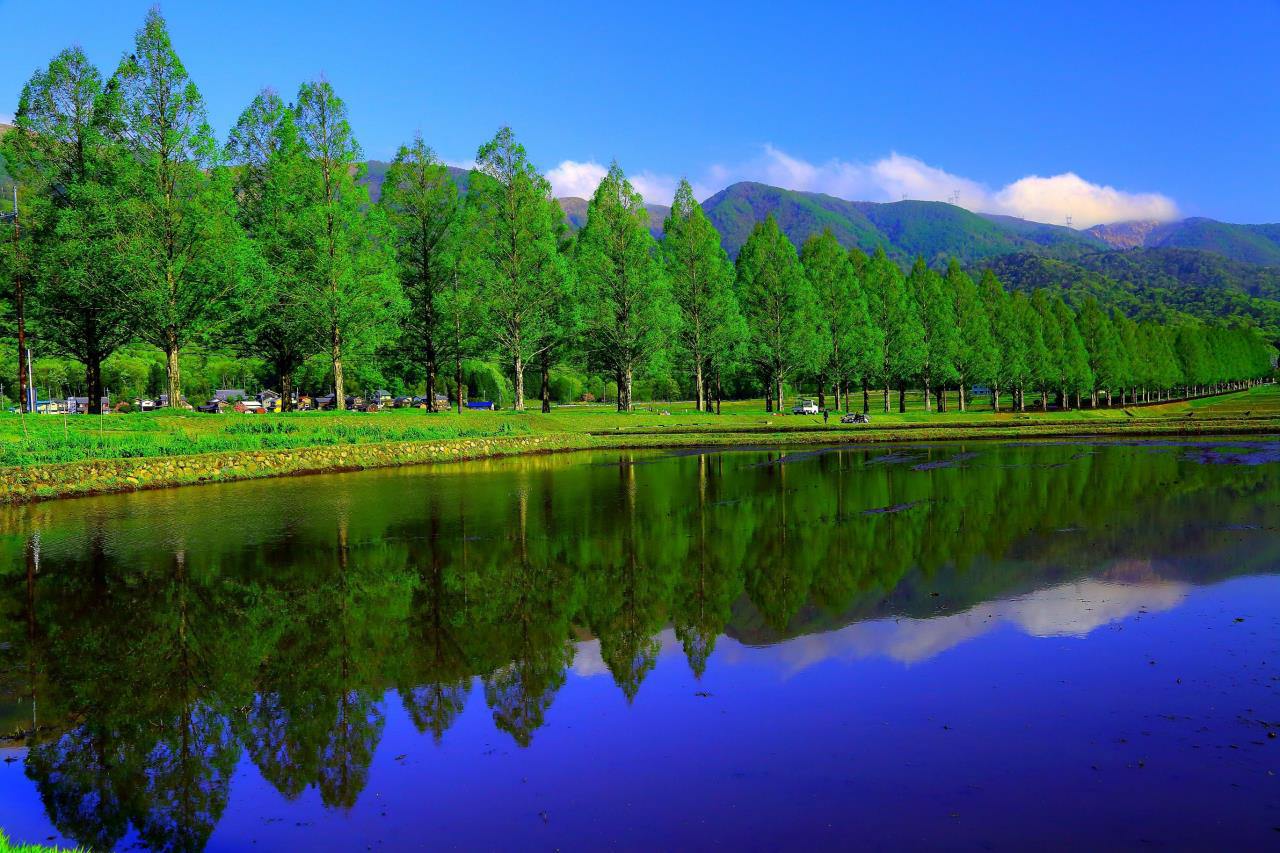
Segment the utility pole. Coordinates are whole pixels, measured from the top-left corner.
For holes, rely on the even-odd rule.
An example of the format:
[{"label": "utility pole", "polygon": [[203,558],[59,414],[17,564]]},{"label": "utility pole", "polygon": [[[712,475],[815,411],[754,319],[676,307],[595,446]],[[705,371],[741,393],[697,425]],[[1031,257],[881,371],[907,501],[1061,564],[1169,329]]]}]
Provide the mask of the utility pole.
[{"label": "utility pole", "polygon": [[28,412],[33,411],[30,403],[25,325],[25,288],[22,275],[20,255],[20,232],[17,183],[13,187],[13,209],[11,214],[0,215],[0,220],[9,220],[13,223],[14,270],[13,274],[17,325],[18,369],[19,379],[20,409]]}]

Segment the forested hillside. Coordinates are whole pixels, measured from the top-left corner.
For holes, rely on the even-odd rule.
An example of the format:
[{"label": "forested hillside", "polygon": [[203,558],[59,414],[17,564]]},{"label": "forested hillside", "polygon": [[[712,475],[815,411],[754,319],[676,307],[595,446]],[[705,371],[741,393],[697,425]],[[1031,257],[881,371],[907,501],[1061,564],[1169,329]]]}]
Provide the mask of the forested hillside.
[{"label": "forested hillside", "polygon": [[1206,251],[1158,248],[1092,253],[1069,261],[1025,253],[1006,256],[975,265],[979,269],[991,269],[1008,288],[1029,292],[1046,287],[1063,292],[1071,303],[1078,304],[1090,296],[1123,309],[1130,316],[1147,319],[1167,319],[1173,309],[1203,319],[1219,318],[1245,320],[1261,327],[1272,340],[1280,340],[1280,268],[1270,268],[1234,261]]}]

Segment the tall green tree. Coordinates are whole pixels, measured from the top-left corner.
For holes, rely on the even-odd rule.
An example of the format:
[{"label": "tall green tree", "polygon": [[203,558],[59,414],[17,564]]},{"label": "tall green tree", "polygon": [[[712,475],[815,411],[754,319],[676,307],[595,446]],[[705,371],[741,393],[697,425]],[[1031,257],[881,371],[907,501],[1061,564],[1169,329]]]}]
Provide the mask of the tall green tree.
[{"label": "tall green tree", "polygon": [[[1054,313],[1054,297],[1045,289],[1038,289],[1032,296],[1030,301],[1040,333],[1042,350],[1040,354],[1041,362],[1037,371],[1037,382],[1040,393],[1040,405],[1042,412],[1047,410],[1050,389],[1061,390],[1065,385],[1068,368],[1066,360],[1068,355],[1062,329]],[[1058,405],[1067,408],[1060,395]]]},{"label": "tall green tree", "polygon": [[1053,300],[1052,309],[1053,317],[1058,326],[1062,349],[1059,363],[1061,372],[1060,406],[1065,409],[1071,407],[1071,395],[1075,397],[1075,407],[1079,407],[1081,393],[1093,387],[1093,379],[1089,364],[1088,354],[1078,327],[1076,314],[1066,303],[1058,293]]},{"label": "tall green tree", "polygon": [[556,238],[564,214],[552,195],[550,184],[535,168],[509,127],[502,127],[492,140],[480,147],[467,189],[463,273],[473,284],[486,311],[486,329],[500,355],[511,370],[514,388],[514,408],[524,410],[524,371],[532,359],[553,339],[559,304],[564,300],[569,271]]},{"label": "tall green tree", "polygon": [[308,292],[298,285],[314,268],[309,233],[312,205],[306,189],[312,164],[297,131],[294,112],[272,89],[264,89],[247,105],[229,136],[224,154],[236,170],[236,195],[241,225],[252,241],[257,262],[254,285],[245,300],[244,320],[238,325],[235,346],[243,354],[264,358],[281,393],[282,410],[289,411],[294,407],[294,374],[315,349],[313,333],[309,325],[309,306],[302,302]]},{"label": "tall green tree", "polygon": [[955,381],[960,377],[955,365],[958,331],[954,300],[945,287],[946,282],[918,256],[907,279],[916,307],[922,343],[919,373],[923,391],[925,410],[931,409],[930,392],[937,389],[939,411],[945,407],[942,391],[948,383]]},{"label": "tall green tree", "polygon": [[406,306],[396,273],[392,238],[381,209],[371,205],[367,189],[360,183],[365,167],[361,161],[361,151],[349,125],[346,106],[326,80],[304,83],[299,90],[296,107],[298,131],[310,165],[305,186],[310,200],[309,231],[313,236],[306,248],[308,274],[300,280],[314,331],[330,357],[336,408],[345,409],[344,357],[348,352],[366,350],[393,337]]},{"label": "tall green tree", "polygon": [[1090,373],[1094,383],[1090,390],[1091,406],[1097,408],[1099,391],[1106,394],[1108,407],[1111,402],[1111,394],[1122,371],[1123,366],[1119,349],[1120,344],[1113,325],[1107,313],[1095,299],[1087,298],[1081,307],[1078,317],[1078,326],[1088,357]]},{"label": "tall green tree", "polygon": [[1015,392],[1015,407],[1020,412],[1026,410],[1026,391],[1040,386],[1044,377],[1049,373],[1048,354],[1044,341],[1040,318],[1026,295],[1020,292],[1010,294],[1009,312],[1011,345],[1015,356],[1011,361],[1012,371],[1010,376]]},{"label": "tall green tree", "polygon": [[819,234],[811,235],[803,244],[800,255],[803,268],[816,302],[815,318],[818,334],[815,342],[819,350],[818,381],[819,395],[818,406],[825,409],[825,393],[829,381],[838,407],[844,390],[844,384],[854,371],[854,355],[857,345],[856,334],[867,322],[866,306],[858,285],[857,277],[849,256],[829,228]]},{"label": "tall green tree", "polygon": [[918,322],[915,302],[900,270],[890,261],[882,248],[878,248],[867,265],[864,277],[869,312],[873,323],[881,330],[880,350],[875,362],[874,375],[883,392],[883,408],[886,413],[890,411],[890,390],[896,386],[899,390],[899,409],[905,412],[905,385],[918,373],[923,359],[924,339]]},{"label": "tall green tree", "polygon": [[987,312],[971,277],[964,272],[956,260],[951,258],[946,275],[946,288],[953,298],[957,332],[954,363],[956,368],[958,392],[958,406],[961,413],[966,410],[968,388],[975,382],[990,382],[995,371],[998,357]]},{"label": "tall green tree", "polygon": [[736,267],[736,289],[749,334],[748,356],[756,366],[766,394],[766,411],[782,410],[785,381],[798,371],[811,367],[816,360],[817,350],[813,324],[816,308],[812,290],[801,266],[794,246],[779,227],[771,213],[763,223],[757,223],[738,256]]},{"label": "tall green tree", "polygon": [[1001,389],[1016,385],[1018,378],[1026,375],[1026,356],[1023,340],[1017,329],[1015,316],[1012,311],[1011,298],[993,272],[989,269],[983,271],[979,283],[980,296],[985,307],[991,328],[997,357],[991,379],[991,402],[993,411],[999,412]]},{"label": "tall green tree", "polygon": [[676,325],[668,286],[658,261],[658,248],[648,228],[648,213],[641,196],[633,187],[615,161],[597,188],[589,204],[587,221],[576,241],[576,266],[584,313],[584,335],[590,349],[613,370],[618,386],[618,411],[631,411],[634,372],[648,364],[663,344],[667,331]]},{"label": "tall green tree", "polygon": [[[873,299],[869,289],[868,278],[871,259],[856,246],[849,249],[848,255],[854,271],[857,293],[850,305],[849,310],[853,318],[850,331],[849,352],[850,382],[860,383],[862,394],[862,408],[864,415],[870,411],[870,384],[880,373],[885,341],[885,334],[872,312]],[[845,399],[845,409],[849,409],[849,390],[846,386]]]},{"label": "tall green tree", "polygon": [[456,272],[456,227],[458,223],[458,191],[448,168],[418,134],[410,145],[399,148],[383,182],[380,203],[387,212],[394,237],[399,275],[410,309],[404,320],[403,340],[423,363],[426,379],[426,396],[433,406],[437,387],[437,369],[452,337],[446,323],[449,319],[443,305]]},{"label": "tall green tree", "polygon": [[133,319],[116,289],[116,280],[128,272],[119,266],[123,248],[118,236],[127,224],[120,221],[121,150],[107,142],[95,120],[95,105],[104,90],[101,75],[78,47],[61,51],[47,66],[30,77],[21,94],[16,119],[19,131],[4,136],[3,156],[24,188],[27,204],[22,217],[29,257],[23,257],[35,295],[33,315],[40,328],[43,349],[84,363],[89,413],[100,414],[103,362],[131,336]]},{"label": "tall green tree", "polygon": [[179,354],[186,343],[235,320],[235,306],[245,283],[246,240],[236,220],[230,173],[217,162],[217,147],[207,120],[204,101],[173,47],[163,16],[153,8],[136,34],[134,49],[122,59],[98,103],[98,120],[109,140],[125,148],[132,161],[127,198],[116,218],[129,226],[121,266],[130,272],[123,291],[135,310],[139,335],[165,352],[169,406],[181,405]]},{"label": "tall green tree", "polygon": [[682,178],[675,195],[670,213],[665,221],[661,246],[665,272],[679,313],[678,339],[684,362],[693,380],[696,405],[699,410],[711,408],[707,386],[714,341],[734,319],[739,310],[733,288],[734,270],[721,244],[721,237],[694,197],[690,183]]}]

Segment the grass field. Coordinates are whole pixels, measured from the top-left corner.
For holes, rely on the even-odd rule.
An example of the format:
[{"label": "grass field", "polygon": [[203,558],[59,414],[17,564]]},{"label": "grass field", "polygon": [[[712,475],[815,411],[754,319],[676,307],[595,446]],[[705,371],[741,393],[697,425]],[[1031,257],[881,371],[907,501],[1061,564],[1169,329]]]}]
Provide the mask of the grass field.
[{"label": "grass field", "polygon": [[994,414],[984,398],[967,412],[925,413],[919,395],[909,396],[907,413],[880,413],[873,398],[870,426],[839,424],[835,413],[825,426],[821,417],[765,413],[760,401],[726,402],[721,416],[699,412],[688,402],[643,404],[633,413],[619,413],[610,405],[572,405],[556,407],[549,415],[534,411],[431,413],[414,409],[370,413],[212,414],[155,412],[88,417],[0,415],[0,467],[49,465],[90,460],[166,457],[229,451],[265,451],[340,445],[533,435],[556,433],[597,437],[616,445],[623,436],[635,436],[637,444],[658,444],[663,436],[715,435],[723,445],[739,434],[744,441],[821,432],[836,440],[856,432],[884,440],[996,434],[1006,437],[1048,430],[1087,434],[1160,428],[1160,432],[1177,432],[1180,423],[1201,433],[1207,422],[1241,432],[1280,432],[1280,386],[1269,385],[1227,395],[1142,407]]}]

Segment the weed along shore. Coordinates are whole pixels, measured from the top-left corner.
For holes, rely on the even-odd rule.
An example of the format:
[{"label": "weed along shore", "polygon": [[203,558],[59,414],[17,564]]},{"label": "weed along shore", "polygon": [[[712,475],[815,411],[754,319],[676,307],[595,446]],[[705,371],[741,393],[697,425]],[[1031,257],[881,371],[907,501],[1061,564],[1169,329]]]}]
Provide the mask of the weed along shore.
[{"label": "weed along shore", "polygon": [[580,448],[569,435],[539,436],[475,438],[317,446],[282,450],[245,450],[177,456],[92,460],[51,465],[4,468],[0,474],[0,504],[85,495],[242,480],[361,470],[372,468],[440,462],[451,462]]},{"label": "weed along shore", "polygon": [[1093,409],[1065,412],[1002,414],[975,412],[922,416],[917,412],[873,416],[869,425],[844,425],[815,416],[764,414],[757,403],[733,403],[719,417],[676,405],[652,411],[621,414],[599,407],[562,407],[551,414],[494,412],[454,415],[399,412],[335,415],[304,413],[289,415],[126,415],[91,418],[27,417],[25,428],[14,415],[0,422],[0,478],[0,503],[16,503],[112,492],[577,450],[856,444],[953,441],[1280,435],[1280,389],[1264,386],[1233,394],[1137,409]]}]

